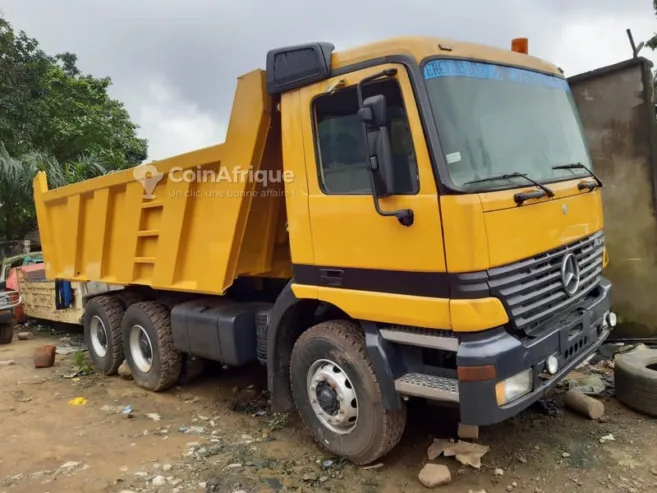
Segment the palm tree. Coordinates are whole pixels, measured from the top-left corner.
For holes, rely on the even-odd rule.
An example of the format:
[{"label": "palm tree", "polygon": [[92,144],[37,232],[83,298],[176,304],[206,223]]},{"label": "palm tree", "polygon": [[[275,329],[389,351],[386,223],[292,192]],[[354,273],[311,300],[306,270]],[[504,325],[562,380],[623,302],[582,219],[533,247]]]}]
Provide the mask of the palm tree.
[{"label": "palm tree", "polygon": [[10,156],[4,145],[0,142],[0,239],[19,239],[36,227],[36,216],[34,207],[32,187],[33,178],[38,171],[45,171],[48,178],[49,186],[53,188],[84,180],[107,173],[106,167],[91,155],[80,155],[76,160],[65,163],[59,163],[54,157],[35,151],[31,152],[17,158]]}]

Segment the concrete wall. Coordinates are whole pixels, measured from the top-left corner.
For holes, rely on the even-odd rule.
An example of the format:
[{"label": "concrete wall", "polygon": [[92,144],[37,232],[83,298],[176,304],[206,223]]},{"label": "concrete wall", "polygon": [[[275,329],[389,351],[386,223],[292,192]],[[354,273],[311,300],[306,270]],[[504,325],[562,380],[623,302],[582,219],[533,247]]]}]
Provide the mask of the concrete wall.
[{"label": "concrete wall", "polygon": [[651,65],[648,60],[634,59],[573,77],[569,80],[580,114],[593,161],[594,171],[604,183],[602,191],[605,222],[605,236],[610,262],[604,274],[614,283],[613,294],[614,306],[622,322],[616,335],[634,337],[657,336],[657,221],[655,211],[655,110],[652,102]]}]

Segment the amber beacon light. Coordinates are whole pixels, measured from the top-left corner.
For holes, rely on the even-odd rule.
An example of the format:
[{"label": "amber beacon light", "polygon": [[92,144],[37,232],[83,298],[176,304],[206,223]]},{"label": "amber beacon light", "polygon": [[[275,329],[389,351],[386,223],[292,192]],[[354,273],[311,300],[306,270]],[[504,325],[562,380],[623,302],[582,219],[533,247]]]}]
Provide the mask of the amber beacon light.
[{"label": "amber beacon light", "polygon": [[528,38],[516,38],[512,40],[512,51],[524,54],[528,54]]}]

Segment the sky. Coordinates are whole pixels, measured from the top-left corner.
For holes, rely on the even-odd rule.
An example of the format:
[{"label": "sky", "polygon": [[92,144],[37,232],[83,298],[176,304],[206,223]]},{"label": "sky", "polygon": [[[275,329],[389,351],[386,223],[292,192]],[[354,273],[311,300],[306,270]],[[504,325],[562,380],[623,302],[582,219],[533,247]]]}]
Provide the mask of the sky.
[{"label": "sky", "polygon": [[[400,35],[429,35],[508,48],[514,37],[528,37],[530,54],[541,57],[563,68],[568,76],[627,59],[632,54],[625,30],[630,27],[637,42],[648,39],[657,29],[651,0],[407,0],[332,0],[319,2],[292,0],[0,0],[0,11],[18,29],[37,39],[49,55],[66,51],[77,53],[79,69],[98,77],[110,76],[114,82],[109,93],[124,102],[133,120],[140,125],[139,135],[149,140],[149,160],[163,158],[223,141],[238,75],[257,68],[264,68],[266,52],[272,48],[314,41],[330,41],[339,49]],[[640,54],[657,62],[656,54],[645,48]]]}]

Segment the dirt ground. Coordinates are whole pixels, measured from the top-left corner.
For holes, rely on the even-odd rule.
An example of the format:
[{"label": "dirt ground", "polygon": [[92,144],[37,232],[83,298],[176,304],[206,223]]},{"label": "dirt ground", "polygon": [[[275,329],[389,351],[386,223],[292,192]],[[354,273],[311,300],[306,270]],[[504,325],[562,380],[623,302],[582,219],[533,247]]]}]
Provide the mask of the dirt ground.
[{"label": "dirt ground", "polygon": [[[355,467],[327,455],[314,444],[296,416],[269,416],[266,405],[264,368],[257,366],[237,371],[210,367],[201,378],[159,394],[150,393],[119,377],[85,376],[68,380],[75,355],[58,355],[54,368],[35,370],[32,359],[34,349],[46,343],[60,344],[63,336],[79,339],[79,334],[35,333],[36,339],[0,346],[0,361],[14,360],[14,366],[0,366],[0,493],[187,492],[367,492],[391,493],[425,491],[416,476],[427,461],[426,451],[434,437],[453,437],[457,425],[453,412],[420,402],[410,402],[409,424],[401,444],[374,469]],[[532,409],[502,424],[482,429],[480,443],[491,446],[480,470],[463,467],[451,457],[433,461],[450,467],[453,482],[436,490],[447,493],[547,492],[657,492],[657,421],[626,409],[613,398],[606,399],[607,415],[603,422],[593,422],[564,411],[553,417]],[[85,405],[72,406],[68,402],[80,396],[87,400]],[[600,442],[602,437],[611,434],[615,440]],[[131,406],[129,416],[124,415],[125,406]]]}]

